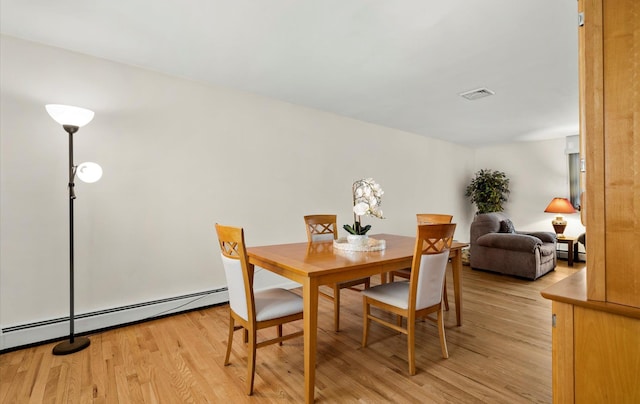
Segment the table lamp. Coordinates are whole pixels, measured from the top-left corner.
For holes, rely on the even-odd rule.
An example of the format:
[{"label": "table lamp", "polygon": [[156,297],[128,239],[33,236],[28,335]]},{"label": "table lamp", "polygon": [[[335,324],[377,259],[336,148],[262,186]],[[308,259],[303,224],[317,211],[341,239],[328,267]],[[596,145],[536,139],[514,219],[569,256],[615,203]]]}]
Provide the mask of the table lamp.
[{"label": "table lamp", "polygon": [[[563,214],[576,213],[575,209],[571,203],[567,198],[562,198],[556,197],[549,203],[544,212],[550,213]],[[563,233],[566,227],[567,223],[561,215],[557,215],[552,221],[552,225],[555,231],[557,238],[563,238],[565,237]]]}]

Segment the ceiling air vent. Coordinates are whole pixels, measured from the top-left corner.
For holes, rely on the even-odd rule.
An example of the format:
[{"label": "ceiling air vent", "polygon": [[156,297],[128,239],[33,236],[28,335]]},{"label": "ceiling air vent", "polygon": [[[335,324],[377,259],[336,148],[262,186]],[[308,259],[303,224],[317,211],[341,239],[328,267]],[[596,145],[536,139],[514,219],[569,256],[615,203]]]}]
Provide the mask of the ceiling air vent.
[{"label": "ceiling air vent", "polygon": [[486,88],[479,88],[477,89],[476,89],[465,92],[459,94],[460,96],[469,100],[476,100],[485,97],[490,96],[495,94],[496,93]]}]

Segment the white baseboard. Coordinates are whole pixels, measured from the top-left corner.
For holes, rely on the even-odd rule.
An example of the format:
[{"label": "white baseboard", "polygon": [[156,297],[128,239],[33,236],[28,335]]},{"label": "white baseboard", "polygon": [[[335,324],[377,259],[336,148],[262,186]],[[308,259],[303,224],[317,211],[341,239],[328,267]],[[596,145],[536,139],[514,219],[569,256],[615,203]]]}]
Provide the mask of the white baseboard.
[{"label": "white baseboard", "polygon": [[[167,315],[228,302],[228,293],[226,288],[208,291],[116,308],[89,313],[75,314],[74,333],[80,334],[154,318]],[[69,335],[69,317],[61,318],[15,326],[3,327],[0,333],[0,351],[62,338]]]},{"label": "white baseboard", "polygon": [[[74,334],[81,334],[151,319],[181,312],[228,302],[228,292],[226,287],[220,289],[212,290],[132,305],[86,313],[76,313],[74,324]],[[69,335],[69,317],[65,317],[43,321],[12,326],[5,326],[0,329],[0,352],[10,349],[60,339]],[[267,271],[256,271],[256,277],[254,281],[254,288],[258,290],[268,287],[278,287],[288,289],[299,287],[301,285]]]}]

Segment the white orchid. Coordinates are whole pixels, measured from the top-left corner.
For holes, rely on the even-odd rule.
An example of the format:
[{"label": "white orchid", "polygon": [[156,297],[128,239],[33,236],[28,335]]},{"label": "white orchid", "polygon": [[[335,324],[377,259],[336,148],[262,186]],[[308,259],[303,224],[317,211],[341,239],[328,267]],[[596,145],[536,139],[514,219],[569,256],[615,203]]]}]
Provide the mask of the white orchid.
[{"label": "white orchid", "polygon": [[371,216],[383,219],[383,213],[380,208],[381,198],[384,193],[380,185],[375,182],[372,178],[366,178],[354,182],[352,188],[353,202],[354,222],[353,226],[344,224],[343,228],[351,234],[364,235],[372,227],[369,225],[362,227],[360,221],[360,216]]},{"label": "white orchid", "polygon": [[369,206],[367,203],[361,202],[359,203],[357,203],[353,208],[354,213],[359,216],[367,214],[369,210]]}]

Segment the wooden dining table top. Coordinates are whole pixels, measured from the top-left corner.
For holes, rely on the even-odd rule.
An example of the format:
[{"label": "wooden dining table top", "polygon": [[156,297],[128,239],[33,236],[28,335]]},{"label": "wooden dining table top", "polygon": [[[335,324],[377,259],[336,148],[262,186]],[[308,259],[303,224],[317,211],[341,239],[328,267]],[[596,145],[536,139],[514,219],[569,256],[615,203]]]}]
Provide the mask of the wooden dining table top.
[{"label": "wooden dining table top", "polygon": [[[250,247],[247,250],[249,257],[260,258],[260,266],[267,265],[276,272],[286,271],[290,275],[297,275],[297,277],[309,277],[324,276],[346,272],[357,272],[360,268],[380,265],[381,272],[397,269],[397,265],[406,267],[407,261],[412,259],[415,247],[415,237],[390,234],[377,234],[369,237],[378,240],[384,240],[386,245],[385,249],[377,251],[347,251],[334,248],[333,240],[310,243],[306,242]],[[466,243],[454,242],[450,250],[458,250],[466,246]]]}]

